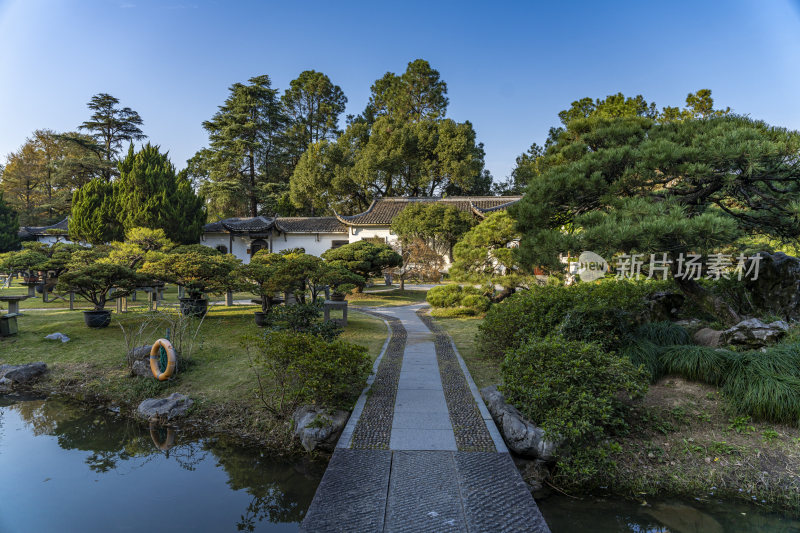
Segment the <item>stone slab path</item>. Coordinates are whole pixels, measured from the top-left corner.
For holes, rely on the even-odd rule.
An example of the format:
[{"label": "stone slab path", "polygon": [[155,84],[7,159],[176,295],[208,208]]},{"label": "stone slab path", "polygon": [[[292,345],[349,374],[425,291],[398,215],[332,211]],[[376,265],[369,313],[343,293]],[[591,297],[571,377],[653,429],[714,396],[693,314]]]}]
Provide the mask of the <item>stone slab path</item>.
[{"label": "stone slab path", "polygon": [[375,309],[359,308],[384,319],[391,332],[366,388],[357,403],[301,526],[301,532],[413,532],[417,531],[522,532],[548,532],[548,528],[509,454],[452,340],[425,313],[425,304]]}]

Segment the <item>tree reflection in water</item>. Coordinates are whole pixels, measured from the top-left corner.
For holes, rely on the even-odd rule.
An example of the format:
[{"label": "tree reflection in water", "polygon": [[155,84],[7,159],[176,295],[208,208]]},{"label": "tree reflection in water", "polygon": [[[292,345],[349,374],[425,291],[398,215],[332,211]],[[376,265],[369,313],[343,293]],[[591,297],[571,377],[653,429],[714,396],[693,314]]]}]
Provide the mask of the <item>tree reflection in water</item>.
[{"label": "tree reflection in water", "polygon": [[124,465],[129,469],[140,468],[162,455],[167,460],[174,460],[182,469],[193,471],[204,461],[213,457],[217,467],[221,467],[227,474],[227,485],[234,491],[244,490],[253,497],[236,525],[239,531],[254,531],[258,523],[264,520],[274,523],[301,522],[326,467],[307,458],[293,462],[275,458],[252,447],[246,447],[228,438],[216,438],[192,439],[171,428],[152,425],[147,426],[104,410],[92,410],[73,402],[52,398],[47,400],[22,401],[11,405],[34,434],[54,436],[62,449],[87,451],[85,462],[92,472],[103,474],[118,470]]}]

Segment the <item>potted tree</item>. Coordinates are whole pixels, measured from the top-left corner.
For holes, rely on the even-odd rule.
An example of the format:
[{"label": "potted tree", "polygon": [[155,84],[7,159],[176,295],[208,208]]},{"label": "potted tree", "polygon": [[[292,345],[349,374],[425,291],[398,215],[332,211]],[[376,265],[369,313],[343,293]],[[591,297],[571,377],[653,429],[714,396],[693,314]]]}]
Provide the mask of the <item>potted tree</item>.
[{"label": "potted tree", "polygon": [[[94,262],[90,264],[78,265],[62,273],[58,278],[57,289],[62,292],[72,292],[94,305],[92,310],[84,311],[84,319],[87,327],[100,328],[110,325],[111,311],[105,310],[105,305],[108,299],[114,299],[126,296],[135,288],[139,277],[135,272],[126,266],[107,263]],[[109,294],[113,288],[113,293]]]},{"label": "potted tree", "polygon": [[183,287],[187,295],[179,300],[181,312],[184,316],[204,316],[207,311],[208,302],[204,295],[210,293],[220,293],[232,288],[234,284],[231,273],[240,263],[239,259],[227,254],[206,254],[193,251],[188,251],[183,253],[172,253],[164,255],[151,261],[145,261],[139,272],[157,280],[175,283]]},{"label": "potted tree", "polygon": [[338,265],[326,265],[325,271],[320,278],[320,282],[330,287],[331,291],[331,300],[338,301],[344,301],[346,293],[356,288],[363,287],[367,281],[363,277],[350,271],[343,267]]}]

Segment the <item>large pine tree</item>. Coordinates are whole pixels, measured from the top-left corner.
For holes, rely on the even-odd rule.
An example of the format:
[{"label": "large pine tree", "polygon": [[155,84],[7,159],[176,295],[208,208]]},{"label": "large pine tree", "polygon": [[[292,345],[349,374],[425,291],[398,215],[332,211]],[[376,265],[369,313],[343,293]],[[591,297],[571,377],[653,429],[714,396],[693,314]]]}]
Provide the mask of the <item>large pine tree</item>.
[{"label": "large pine tree", "polygon": [[72,241],[99,244],[116,240],[122,240],[123,236],[122,227],[119,222],[113,192],[113,184],[107,182],[101,178],[95,178],[74,192],[72,202],[71,216],[69,222],[69,236]]}]

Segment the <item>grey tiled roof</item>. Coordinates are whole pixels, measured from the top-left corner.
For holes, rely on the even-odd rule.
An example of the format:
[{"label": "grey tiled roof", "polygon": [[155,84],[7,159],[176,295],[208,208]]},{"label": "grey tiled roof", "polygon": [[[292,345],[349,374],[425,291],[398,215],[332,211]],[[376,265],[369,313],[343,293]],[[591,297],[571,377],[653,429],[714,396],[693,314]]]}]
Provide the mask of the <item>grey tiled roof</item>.
[{"label": "grey tiled roof", "polygon": [[492,211],[503,209],[519,201],[522,197],[499,197],[490,196],[486,197],[403,197],[377,198],[365,212],[350,216],[336,215],[342,223],[349,225],[389,225],[397,214],[412,203],[438,203],[455,207],[460,210],[474,213],[479,216]]},{"label": "grey tiled roof", "polygon": [[347,226],[343,225],[336,217],[278,217],[275,222],[276,227],[285,233],[347,233]]},{"label": "grey tiled roof", "polygon": [[28,226],[20,227],[19,234],[22,237],[41,235],[48,235],[52,234],[63,235],[68,235],[68,218],[64,218],[64,219],[50,226]]},{"label": "grey tiled roof", "polygon": [[235,233],[242,232],[252,232],[267,231],[274,226],[275,218],[259,216],[257,217],[237,217],[225,219],[204,225],[204,232],[209,233],[220,233],[231,232]]}]

